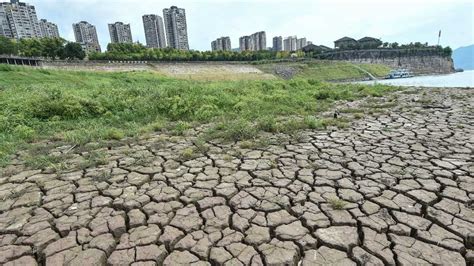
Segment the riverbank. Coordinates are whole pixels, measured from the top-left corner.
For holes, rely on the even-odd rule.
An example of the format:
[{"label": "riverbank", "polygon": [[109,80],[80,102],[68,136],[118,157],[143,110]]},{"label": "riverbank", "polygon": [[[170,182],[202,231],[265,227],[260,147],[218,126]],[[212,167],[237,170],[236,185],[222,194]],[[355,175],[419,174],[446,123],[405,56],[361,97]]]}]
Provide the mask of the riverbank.
[{"label": "riverbank", "polygon": [[385,65],[352,63],[343,61],[317,60],[294,60],[251,62],[150,62],[138,61],[134,62],[82,61],[73,62],[57,61],[43,62],[43,68],[48,69],[56,69],[96,71],[116,72],[125,71],[153,71],[165,76],[182,79],[205,80],[243,80],[276,79],[307,78],[323,81],[362,80],[371,76],[382,77],[389,73],[390,68]]},{"label": "riverbank", "polygon": [[[179,135],[164,131],[150,132],[147,136],[110,141],[103,147],[92,141],[86,145],[62,144],[47,150],[47,141],[32,154],[24,151],[16,153],[12,163],[0,170],[0,230],[4,245],[0,249],[0,264],[27,265],[80,265],[117,265],[148,262],[163,265],[191,264],[294,265],[342,264],[347,265],[470,265],[474,264],[473,243],[474,226],[472,160],[474,126],[472,122],[474,90],[444,89],[409,89],[376,97],[365,97],[355,101],[336,104],[341,114],[335,121],[347,121],[344,128],[307,128],[291,134],[283,132],[261,132],[260,137],[234,141],[204,140],[199,137],[207,131],[201,126],[183,128]],[[265,80],[256,90],[268,101],[274,108],[301,96],[297,90],[320,92],[322,86],[339,93],[342,88],[329,84],[321,84],[304,90],[302,81],[281,82],[282,89]],[[130,88],[122,88],[128,95],[147,96],[132,76],[125,76],[128,81],[116,74],[112,79],[132,83]],[[100,89],[107,90],[111,84],[100,74],[102,81]],[[155,83],[171,84],[165,80],[152,80],[150,76],[139,76]],[[345,93],[362,88],[349,84]],[[54,84],[55,73],[50,73],[48,84]],[[73,76],[63,75],[64,80],[76,81]],[[30,83],[31,91],[43,89]],[[313,106],[321,102],[306,98]],[[84,82],[89,83],[90,75],[83,75]],[[240,91],[243,86],[236,86],[231,90]],[[164,87],[151,87],[162,92]],[[299,110],[293,106],[288,111]]]},{"label": "riverbank", "polygon": [[265,80],[201,81],[171,78],[151,71],[110,72],[98,71],[69,71],[0,66],[0,157],[5,160],[12,154],[19,150],[28,148],[30,143],[53,141],[81,146],[91,142],[112,140],[140,136],[151,132],[164,130],[177,135],[196,125],[209,124],[214,125],[206,132],[209,138],[223,138],[231,141],[241,139],[252,139],[262,132],[289,132],[307,128],[323,128],[333,125],[344,126],[345,121],[328,119],[333,116],[318,116],[323,112],[328,110],[340,101],[351,101],[368,97],[380,97],[397,88],[386,86],[346,85],[325,83],[311,78],[297,78],[290,80]]}]

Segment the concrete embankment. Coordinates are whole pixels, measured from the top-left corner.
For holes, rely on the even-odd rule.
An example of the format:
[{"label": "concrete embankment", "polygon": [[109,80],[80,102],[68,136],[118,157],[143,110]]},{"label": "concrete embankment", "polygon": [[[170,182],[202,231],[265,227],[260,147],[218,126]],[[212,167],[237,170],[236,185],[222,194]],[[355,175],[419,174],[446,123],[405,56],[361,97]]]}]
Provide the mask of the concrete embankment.
[{"label": "concrete embankment", "polygon": [[364,63],[385,65],[393,69],[402,68],[407,69],[417,75],[428,74],[446,74],[454,72],[454,64],[452,58],[443,54],[439,49],[431,49],[428,48],[424,49],[385,49],[363,50],[338,51],[321,55],[321,59],[330,60],[341,61],[341,60],[354,63]]}]

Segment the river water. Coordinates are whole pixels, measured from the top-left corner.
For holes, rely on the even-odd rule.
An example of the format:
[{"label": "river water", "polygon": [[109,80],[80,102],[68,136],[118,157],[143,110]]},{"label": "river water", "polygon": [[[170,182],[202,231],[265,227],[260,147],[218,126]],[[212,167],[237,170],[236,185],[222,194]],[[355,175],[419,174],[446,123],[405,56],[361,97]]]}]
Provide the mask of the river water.
[{"label": "river water", "polygon": [[462,72],[444,75],[424,76],[420,76],[409,78],[391,79],[371,81],[365,81],[359,83],[368,84],[386,84],[398,86],[406,86],[429,87],[467,87],[474,88],[474,70],[470,70]]}]

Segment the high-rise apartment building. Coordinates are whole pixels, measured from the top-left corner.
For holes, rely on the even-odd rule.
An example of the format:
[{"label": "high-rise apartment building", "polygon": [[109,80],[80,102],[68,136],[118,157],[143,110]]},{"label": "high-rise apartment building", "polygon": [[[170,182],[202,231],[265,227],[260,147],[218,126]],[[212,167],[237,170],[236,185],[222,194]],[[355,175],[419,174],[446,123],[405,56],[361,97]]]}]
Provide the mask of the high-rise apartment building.
[{"label": "high-rise apartment building", "polygon": [[249,36],[243,36],[239,38],[239,45],[240,51],[251,51],[253,46],[252,42],[252,38]]},{"label": "high-rise apartment building", "polygon": [[301,39],[297,39],[296,50],[300,50],[307,45],[307,39],[305,38],[299,38]]},{"label": "high-rise apartment building", "polygon": [[290,36],[284,39],[284,50],[287,51],[296,51],[297,49],[297,37],[295,36]]},{"label": "high-rise apartment building", "polygon": [[265,31],[261,31],[251,35],[253,48],[252,50],[255,51],[267,50],[266,41],[266,35]]},{"label": "high-rise apartment building", "polygon": [[77,42],[81,44],[86,53],[94,52],[95,51],[100,52],[101,50],[97,34],[96,27],[93,25],[85,21],[81,21],[81,22],[73,24],[73,28],[76,41]]},{"label": "high-rise apartment building", "polygon": [[8,38],[13,38],[17,39],[42,37],[41,29],[37,17],[36,11],[34,6],[26,3],[21,2],[18,0],[11,0],[10,3],[6,2],[0,3],[0,36],[4,36]]},{"label": "high-rise apartment building", "polygon": [[147,43],[147,47],[152,48],[167,48],[165,33],[164,29],[163,20],[160,16],[152,14],[149,15],[145,15],[142,17],[144,26],[146,42]]},{"label": "high-rise apartment building", "polygon": [[109,31],[112,44],[113,43],[133,43],[131,31],[130,24],[125,24],[122,22],[116,22],[112,24],[108,24]]},{"label": "high-rise apartment building", "polygon": [[239,38],[239,46],[241,51],[256,51],[265,50],[267,49],[266,44],[266,35],[265,31],[261,31],[253,34],[249,36],[243,36]]},{"label": "high-rise apartment building", "polygon": [[230,37],[221,37],[212,42],[211,45],[212,51],[230,51],[231,49],[231,44]]},{"label": "high-rise apartment building", "polygon": [[181,50],[189,50],[187,30],[186,16],[185,9],[176,7],[177,6],[172,6],[163,10],[164,24],[165,24],[167,39],[167,43],[169,47]]},{"label": "high-rise apartment building", "polygon": [[41,33],[42,37],[49,38],[58,38],[60,37],[58,28],[56,24],[48,21],[45,19],[41,19],[39,22]]},{"label": "high-rise apartment building", "polygon": [[283,40],[281,36],[277,36],[273,38],[273,45],[272,47],[273,51],[282,51],[283,49]]}]

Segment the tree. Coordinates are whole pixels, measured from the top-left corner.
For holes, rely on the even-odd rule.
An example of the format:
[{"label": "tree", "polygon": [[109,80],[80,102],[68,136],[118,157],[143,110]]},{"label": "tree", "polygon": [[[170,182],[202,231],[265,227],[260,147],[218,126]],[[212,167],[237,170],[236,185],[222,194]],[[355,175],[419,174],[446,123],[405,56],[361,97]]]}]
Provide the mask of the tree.
[{"label": "tree", "polygon": [[43,38],[41,39],[43,51],[42,52],[42,56],[55,60],[56,58],[60,58],[64,56],[64,45],[66,42],[64,39],[60,38]]},{"label": "tree", "polygon": [[399,48],[399,44],[396,42],[392,43],[391,44],[390,46],[392,46],[390,47],[394,49]]},{"label": "tree", "polygon": [[13,40],[7,38],[3,36],[0,36],[0,54],[12,55],[16,55],[18,54],[18,50],[17,43]]},{"label": "tree", "polygon": [[42,41],[39,39],[34,38],[32,39],[21,39],[19,42],[19,54],[29,57],[39,57],[43,55],[43,51],[44,49]]},{"label": "tree", "polygon": [[83,60],[86,56],[85,52],[84,51],[79,43],[71,42],[70,42],[65,45],[64,50],[63,59],[66,59],[71,60],[76,59]]},{"label": "tree", "polygon": [[451,57],[452,55],[452,51],[453,53],[452,49],[448,46],[444,48],[443,47],[442,53],[443,51],[443,55],[447,57]]}]

